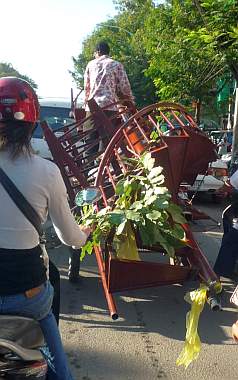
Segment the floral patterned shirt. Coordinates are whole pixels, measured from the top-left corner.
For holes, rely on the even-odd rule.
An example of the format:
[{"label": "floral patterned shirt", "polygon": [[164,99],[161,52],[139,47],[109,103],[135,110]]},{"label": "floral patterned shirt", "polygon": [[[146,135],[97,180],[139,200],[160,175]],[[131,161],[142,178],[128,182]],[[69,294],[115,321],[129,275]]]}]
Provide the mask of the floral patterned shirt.
[{"label": "floral patterned shirt", "polygon": [[[85,104],[89,99],[94,98],[97,103],[100,107],[103,107],[119,100],[123,96],[128,97],[134,104],[134,99],[132,93],[130,84],[126,73],[122,64],[114,60],[106,55],[104,55],[89,62],[86,68],[84,76]],[[112,106],[105,109],[111,110],[115,110],[118,108],[116,106]],[[88,106],[86,104],[86,110],[89,110]]]}]

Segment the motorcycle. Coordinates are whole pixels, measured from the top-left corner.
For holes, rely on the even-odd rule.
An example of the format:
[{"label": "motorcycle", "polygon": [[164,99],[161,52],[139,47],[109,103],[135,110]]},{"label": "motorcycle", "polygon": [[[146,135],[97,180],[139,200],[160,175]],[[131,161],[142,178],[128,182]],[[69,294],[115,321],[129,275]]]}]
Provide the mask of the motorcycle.
[{"label": "motorcycle", "polygon": [[[47,380],[47,363],[40,349],[44,346],[44,338],[39,323],[35,320],[26,317],[9,315],[0,315],[0,380]],[[98,188],[89,188],[81,191],[76,195],[76,204],[80,207],[85,204],[91,204],[101,198],[101,194]],[[59,316],[59,284],[57,272],[57,268],[50,262],[50,279],[55,291],[55,298],[53,301],[53,312],[57,321]]]},{"label": "motorcycle", "polygon": [[[39,323],[35,320],[26,317],[9,315],[0,315],[0,380],[47,380],[47,364],[46,360],[42,354],[41,349],[44,345],[44,338]],[[60,296],[60,277],[59,272],[55,265],[49,260],[49,278],[54,290],[54,297],[53,299],[52,310],[58,324],[59,318]]]},{"label": "motorcycle", "polygon": [[[47,380],[47,363],[41,352],[41,349],[44,345],[44,338],[40,326],[38,322],[30,318],[20,316],[6,315],[0,315],[0,380]],[[59,272],[55,265],[49,260],[49,275],[50,281],[54,289],[54,295],[52,307],[52,311],[58,324],[59,320],[60,296],[60,277]]]},{"label": "motorcycle", "polygon": [[38,322],[32,319],[24,317],[7,315],[0,315],[0,379],[7,380],[45,380],[47,375],[47,364],[45,359],[40,350],[44,343],[44,339]]}]

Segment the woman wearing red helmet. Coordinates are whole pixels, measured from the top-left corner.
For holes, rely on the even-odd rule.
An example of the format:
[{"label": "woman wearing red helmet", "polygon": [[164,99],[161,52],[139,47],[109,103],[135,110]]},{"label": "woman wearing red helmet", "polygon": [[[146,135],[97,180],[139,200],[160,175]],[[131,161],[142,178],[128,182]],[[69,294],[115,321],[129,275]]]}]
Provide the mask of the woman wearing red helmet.
[{"label": "woman wearing red helmet", "polygon": [[[35,210],[40,218],[41,224],[45,222],[49,214],[58,236],[64,244],[80,248],[85,242],[90,231],[88,228],[79,227],[71,214],[67,199],[66,189],[58,167],[53,163],[43,159],[33,153],[30,143],[35,124],[39,117],[39,105],[37,97],[34,91],[26,81],[13,77],[2,77],[0,81],[0,166]],[[0,183],[0,202],[1,206],[0,233],[0,314],[13,314],[31,317],[38,320],[42,329],[50,354],[48,358],[53,359],[49,364],[48,379],[53,380],[71,380],[72,376],[68,367],[56,322],[51,310],[53,295],[53,288],[47,279],[46,268],[42,259],[42,252],[39,242],[39,234],[35,228],[16,205],[2,185]]]}]

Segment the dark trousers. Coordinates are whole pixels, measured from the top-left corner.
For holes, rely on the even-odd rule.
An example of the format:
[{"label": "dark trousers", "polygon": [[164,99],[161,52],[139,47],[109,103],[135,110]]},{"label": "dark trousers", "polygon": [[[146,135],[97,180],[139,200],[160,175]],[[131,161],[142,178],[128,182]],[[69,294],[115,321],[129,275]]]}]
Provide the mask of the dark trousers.
[{"label": "dark trousers", "polygon": [[238,218],[238,201],[234,202],[230,205],[224,210],[222,215],[223,223],[223,228],[224,234],[225,234],[230,231],[231,227],[232,229],[233,218]]},{"label": "dark trousers", "polygon": [[69,264],[68,273],[68,277],[71,282],[76,282],[79,280],[80,264],[81,249],[74,249],[71,247],[69,247]]},{"label": "dark trousers", "polygon": [[86,153],[86,157],[89,157],[96,154],[99,150],[99,136],[98,131],[96,131],[94,130],[85,137],[85,143],[88,146],[93,145],[89,148],[90,147],[85,148],[87,149]]},{"label": "dark trousers", "polygon": [[60,304],[60,275],[59,271],[52,261],[50,259],[49,264],[49,279],[54,289],[54,295],[52,307],[52,311],[55,317],[57,324],[59,324]]},{"label": "dark trousers", "polygon": [[230,228],[230,229],[227,233],[223,235],[222,243],[215,263],[214,268],[215,273],[219,276],[222,276],[230,278],[233,276],[236,263],[236,262],[238,258],[238,230],[234,229],[235,228]]},{"label": "dark trousers", "polygon": [[230,204],[224,211],[222,216],[223,224],[223,228],[224,234],[228,233],[232,227],[232,220],[233,218],[232,213],[232,208]]},{"label": "dark trousers", "polygon": [[238,259],[238,230],[233,228],[233,218],[238,218],[238,203],[237,198],[232,198],[232,204],[226,208],[223,212],[222,216],[223,222],[223,228],[224,232],[220,249],[214,266],[214,270],[217,275],[226,277],[230,278],[233,277],[237,259]]},{"label": "dark trousers", "polygon": [[[114,127],[112,131],[110,131],[105,137],[105,132],[100,135],[100,133],[96,130],[95,130],[88,134],[85,138],[85,143],[87,144],[91,144],[95,143],[94,145],[87,150],[87,154],[85,155],[89,156],[97,153],[99,149],[99,143],[100,142],[96,143],[100,136],[100,138],[105,149],[108,144],[111,138],[114,134],[116,129],[120,126],[122,122],[120,118],[113,118],[111,121]],[[95,128],[95,124],[93,119],[88,119],[84,126],[85,130]],[[117,111],[105,110],[104,109],[104,113],[109,119],[117,114]],[[88,117],[92,115],[90,111],[86,111],[86,117]]]}]

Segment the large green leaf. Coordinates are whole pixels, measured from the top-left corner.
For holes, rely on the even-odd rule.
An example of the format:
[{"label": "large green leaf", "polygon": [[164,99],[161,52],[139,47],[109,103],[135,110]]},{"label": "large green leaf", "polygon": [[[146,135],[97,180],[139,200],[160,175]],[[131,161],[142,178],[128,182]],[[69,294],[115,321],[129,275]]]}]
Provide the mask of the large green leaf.
[{"label": "large green leaf", "polygon": [[154,210],[146,214],[146,216],[149,220],[153,221],[157,221],[161,216],[161,212],[156,210]]},{"label": "large green leaf", "polygon": [[114,210],[114,211],[107,214],[108,220],[112,225],[118,225],[124,222],[126,219],[124,211],[116,210]]},{"label": "large green leaf", "polygon": [[145,195],[144,199],[147,200],[151,198],[151,197],[154,193],[154,189],[153,188],[149,188],[145,193]]},{"label": "large green leaf", "polygon": [[155,160],[156,159],[152,158],[150,153],[146,153],[144,157],[142,158],[142,162],[144,166],[144,168],[150,171],[151,171],[154,166]]},{"label": "large green leaf", "polygon": [[141,225],[139,229],[140,233],[140,236],[144,245],[146,245],[150,246],[154,239],[153,229],[153,225],[150,221],[151,226],[149,229],[149,224],[146,226]]},{"label": "large green leaf", "polygon": [[152,184],[156,184],[160,185],[164,183],[164,175],[159,175],[159,176],[151,178],[151,182]]},{"label": "large green leaf", "polygon": [[125,220],[120,224],[119,225],[116,230],[116,235],[118,235],[118,236],[122,234],[123,232],[127,221]]},{"label": "large green leaf", "polygon": [[183,228],[180,224],[176,223],[173,227],[171,231],[171,234],[176,238],[180,240],[184,239],[185,237],[185,232]]},{"label": "large green leaf", "polygon": [[135,201],[130,207],[131,209],[140,210],[143,208],[143,203],[140,201]]},{"label": "large green leaf", "polygon": [[162,244],[161,245],[165,250],[168,254],[169,256],[173,258],[175,253],[175,251],[174,246],[169,243],[170,242],[164,241],[160,243]]},{"label": "large green leaf", "polygon": [[149,179],[151,179],[155,177],[157,177],[162,173],[163,169],[162,167],[158,166],[157,167],[153,167],[150,172],[148,176]]},{"label": "large green leaf", "polygon": [[165,250],[169,255],[169,256],[173,257],[175,252],[174,249],[173,245],[170,244],[166,236],[167,235],[163,235],[157,228],[156,233],[157,242],[165,249]]},{"label": "large green leaf", "polygon": [[125,215],[127,219],[138,222],[142,219],[141,218],[140,213],[133,210],[127,210],[126,212],[125,210]]},{"label": "large green leaf", "polygon": [[169,201],[166,199],[157,197],[153,205],[155,207],[153,208],[160,209],[164,209],[164,210],[166,209],[167,210],[169,206]]},{"label": "large green leaf", "polygon": [[166,194],[168,193],[168,189],[165,187],[160,186],[156,186],[154,189],[154,193],[157,195],[161,195]]},{"label": "large green leaf", "polygon": [[116,189],[115,191],[117,195],[120,195],[124,193],[124,182],[125,181],[121,180],[116,184]]},{"label": "large green leaf", "polygon": [[148,206],[150,205],[157,200],[157,196],[155,195],[153,195],[145,199],[145,205]]},{"label": "large green leaf", "polygon": [[167,210],[170,214],[174,222],[181,224],[186,223],[186,219],[185,218],[182,214],[181,209],[182,208],[175,204],[170,204]]},{"label": "large green leaf", "polygon": [[93,246],[94,246],[92,242],[88,240],[84,246],[83,246],[81,250],[80,261],[82,261],[85,256],[86,252],[88,254],[92,254],[93,250]]},{"label": "large green leaf", "polygon": [[96,215],[97,215],[97,218],[100,218],[106,215],[110,209],[109,207],[106,207],[104,208],[99,211],[98,211]]}]

